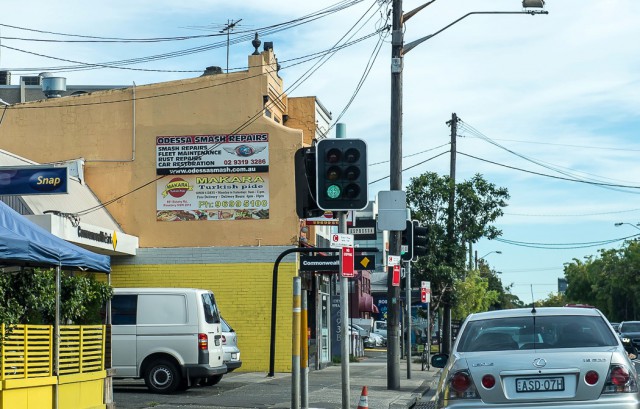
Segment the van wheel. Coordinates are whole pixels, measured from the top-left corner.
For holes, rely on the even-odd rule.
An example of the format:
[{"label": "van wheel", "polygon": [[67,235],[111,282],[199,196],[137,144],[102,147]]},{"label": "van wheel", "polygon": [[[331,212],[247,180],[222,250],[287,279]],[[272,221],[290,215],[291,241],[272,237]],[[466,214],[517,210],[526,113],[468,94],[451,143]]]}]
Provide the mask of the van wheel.
[{"label": "van wheel", "polygon": [[203,386],[213,386],[217,384],[221,381],[223,375],[219,374],[221,375],[216,375],[209,377],[200,379],[200,385]]},{"label": "van wheel", "polygon": [[145,375],[145,385],[153,392],[163,394],[170,394],[174,392],[182,382],[181,376],[178,370],[174,364],[166,360],[157,360],[150,365]]}]

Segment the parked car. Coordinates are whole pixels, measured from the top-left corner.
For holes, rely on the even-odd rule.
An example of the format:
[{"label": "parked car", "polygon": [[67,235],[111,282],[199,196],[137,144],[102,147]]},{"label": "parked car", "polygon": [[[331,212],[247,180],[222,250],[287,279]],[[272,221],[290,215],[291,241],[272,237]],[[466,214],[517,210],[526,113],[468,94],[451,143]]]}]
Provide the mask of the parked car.
[{"label": "parked car", "polygon": [[621,342],[599,310],[590,308],[551,307],[547,308],[500,310],[469,315],[462,325],[458,339],[452,348],[451,355],[437,354],[430,360],[434,367],[443,368],[436,393],[436,408],[498,408],[502,409],[555,408],[569,407],[573,409],[597,408],[636,409],[640,407],[638,392],[638,375]]},{"label": "parked car", "polygon": [[200,379],[223,375],[228,370],[223,361],[222,337],[219,312],[213,293],[207,290],[184,288],[114,288],[114,294],[111,302],[112,318],[111,336],[112,348],[112,366],[116,371],[115,378],[144,378],[147,387],[153,392],[167,394],[186,389]]},{"label": "parked car", "polygon": [[357,332],[360,337],[364,338],[369,336],[370,332],[370,331],[356,324],[350,324],[349,327],[350,330],[355,331]]},{"label": "parked car", "polygon": [[373,348],[377,347],[386,346],[386,338],[385,338],[378,334],[371,332],[368,337],[364,338],[364,346],[367,348]]},{"label": "parked car", "polygon": [[[242,363],[240,359],[240,351],[237,342],[237,334],[229,324],[220,316],[222,336],[221,338],[223,351],[223,359],[224,363],[227,367],[228,373],[238,368],[241,367]],[[202,378],[200,381],[200,385],[205,386],[212,386],[218,384],[222,378],[222,374]]]},{"label": "parked car", "polygon": [[384,337],[385,338],[387,338],[387,322],[385,321],[375,321],[374,323],[372,332],[380,335]]}]

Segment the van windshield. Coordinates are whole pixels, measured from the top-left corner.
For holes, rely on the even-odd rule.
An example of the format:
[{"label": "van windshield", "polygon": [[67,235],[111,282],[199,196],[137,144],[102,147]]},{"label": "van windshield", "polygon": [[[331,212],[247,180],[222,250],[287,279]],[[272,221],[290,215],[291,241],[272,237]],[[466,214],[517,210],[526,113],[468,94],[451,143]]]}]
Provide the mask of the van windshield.
[{"label": "van windshield", "polygon": [[203,293],[202,296],[203,306],[205,318],[206,322],[212,324],[216,323],[220,323],[220,315],[214,297],[213,293]]}]

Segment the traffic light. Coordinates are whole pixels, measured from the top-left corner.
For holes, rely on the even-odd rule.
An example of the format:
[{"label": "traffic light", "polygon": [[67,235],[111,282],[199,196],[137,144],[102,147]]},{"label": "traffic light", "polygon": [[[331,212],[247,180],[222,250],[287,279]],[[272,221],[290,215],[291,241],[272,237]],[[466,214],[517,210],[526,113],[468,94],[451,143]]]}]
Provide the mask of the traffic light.
[{"label": "traffic light", "polygon": [[427,254],[428,230],[426,227],[421,227],[418,221],[415,220],[412,222],[413,226],[413,252],[412,256],[415,261],[418,257],[423,256]]},{"label": "traffic light", "polygon": [[323,215],[324,211],[319,208],[314,197],[316,178],[315,174],[316,168],[315,147],[305,147],[297,150],[294,156],[295,172],[296,206],[297,215],[301,218],[319,217]]},{"label": "traffic light", "polygon": [[342,139],[324,139],[318,142],[316,146],[316,199],[318,207],[325,210],[335,211],[362,210],[368,205],[367,160],[366,143],[360,139]]},{"label": "traffic light", "polygon": [[401,255],[401,261],[411,261],[413,258],[413,253],[414,231],[414,223],[410,220],[406,220],[406,227],[404,231],[402,231],[401,240],[401,246],[404,247],[405,245],[407,250]]}]

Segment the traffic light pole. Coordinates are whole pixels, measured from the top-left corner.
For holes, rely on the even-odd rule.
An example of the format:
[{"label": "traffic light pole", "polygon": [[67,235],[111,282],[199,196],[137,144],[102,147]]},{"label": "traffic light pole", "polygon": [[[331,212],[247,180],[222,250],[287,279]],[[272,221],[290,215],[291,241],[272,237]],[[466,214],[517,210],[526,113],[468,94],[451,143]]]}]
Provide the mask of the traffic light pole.
[{"label": "traffic light pole", "polygon": [[[342,409],[349,409],[350,395],[350,387],[349,348],[350,334],[348,328],[348,278],[340,275],[339,281],[340,283],[340,327],[342,336],[341,343],[341,361],[342,383]],[[347,233],[347,212],[338,212],[339,216],[338,220],[339,222],[338,229],[339,233]]]},{"label": "traffic light pole", "polygon": [[[392,50],[391,73],[391,102],[390,125],[390,190],[401,191],[402,187],[402,57],[403,40],[402,19],[402,0],[392,0]],[[400,390],[399,340],[400,286],[392,286],[393,272],[389,271],[387,283],[387,297],[388,313],[387,317],[388,335],[387,360],[387,390]],[[401,231],[390,231],[390,241],[389,254],[400,256],[401,252]]]},{"label": "traffic light pole", "polygon": [[412,313],[411,308],[412,304],[411,289],[411,261],[406,261],[406,292],[405,296],[406,312],[405,326],[406,340],[405,347],[407,363],[407,379],[411,379],[411,353],[412,349],[411,347],[412,325]]}]

